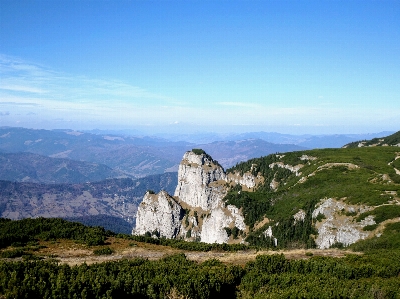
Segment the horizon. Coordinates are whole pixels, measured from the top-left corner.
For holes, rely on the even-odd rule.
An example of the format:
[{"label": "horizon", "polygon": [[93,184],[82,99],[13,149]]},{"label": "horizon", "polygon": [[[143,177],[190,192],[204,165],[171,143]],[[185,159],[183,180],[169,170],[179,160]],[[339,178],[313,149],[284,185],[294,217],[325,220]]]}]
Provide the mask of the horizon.
[{"label": "horizon", "polygon": [[[276,135],[298,137],[322,137],[345,136],[351,137],[362,136],[368,137],[368,134],[372,136],[369,138],[386,137],[399,131],[384,131],[360,133],[339,133],[317,134],[310,134],[306,133],[302,134],[294,134],[271,131],[255,131],[233,132],[197,131],[186,133],[181,131],[159,132],[149,132],[144,130],[121,128],[123,129],[101,129],[97,128],[93,129],[54,128],[34,128],[30,127],[1,125],[0,129],[8,128],[30,130],[46,130],[51,131],[72,132],[87,133],[97,135],[107,135],[122,136],[140,138],[158,138],[172,141],[192,142],[188,139],[197,139],[210,137],[212,142],[216,141],[229,140],[225,138],[235,138],[231,140],[241,140],[243,139],[237,139],[238,136],[255,134],[257,136],[251,137],[245,137],[243,140],[257,139],[266,140],[266,139],[257,135],[270,134],[271,136]],[[182,139],[175,139],[177,138],[184,138]],[[217,138],[223,138],[221,140]]]},{"label": "horizon", "polygon": [[221,134],[255,132],[278,132],[282,134],[306,135],[361,134],[398,131],[400,127],[400,17],[400,5],[398,1],[230,1],[185,2],[181,1],[84,1],[80,2],[48,1],[14,1],[4,0],[0,7],[0,126],[23,127],[41,129],[104,130],[136,130],[152,135],[210,133]]}]

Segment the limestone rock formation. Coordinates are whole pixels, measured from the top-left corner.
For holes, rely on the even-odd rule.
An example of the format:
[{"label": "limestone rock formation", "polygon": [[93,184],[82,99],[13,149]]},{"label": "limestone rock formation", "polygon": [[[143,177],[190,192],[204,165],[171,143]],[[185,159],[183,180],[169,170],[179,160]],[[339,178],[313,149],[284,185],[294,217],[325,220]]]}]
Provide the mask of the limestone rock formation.
[{"label": "limestone rock formation", "polygon": [[162,191],[157,194],[146,193],[143,200],[138,209],[136,219],[136,228],[132,233],[136,235],[143,235],[147,232],[154,233],[160,237],[175,238],[179,233],[181,225],[181,220],[183,216],[183,211],[179,203],[165,191]]},{"label": "limestone rock formation", "polygon": [[201,241],[208,243],[226,243],[229,237],[228,237],[227,233],[224,229],[224,227],[229,227],[230,223],[232,222],[232,218],[225,214],[221,208],[217,208],[211,212],[211,216],[204,220],[201,235]]},{"label": "limestone rock formation", "polygon": [[210,157],[204,153],[200,154],[197,154],[191,151],[185,153],[179,166],[178,175],[178,184],[174,195],[187,204],[193,207],[199,207],[204,210],[208,210],[216,208],[225,194],[226,189],[222,186],[218,187],[218,181],[223,185],[226,181],[226,175],[222,167]]},{"label": "limestone rock formation", "polygon": [[[138,209],[136,220],[136,228],[132,234],[142,235],[148,232],[169,238],[180,238],[188,240],[198,240],[209,243],[225,243],[233,239],[228,235],[227,230],[235,228],[240,231],[247,230],[240,210],[234,206],[225,206],[223,199],[227,192],[230,180],[221,166],[202,150],[193,150],[185,153],[179,166],[178,177],[178,184],[173,198],[165,192],[156,195],[147,193]],[[245,179],[237,176],[237,181],[248,181],[249,177]],[[234,241],[239,243],[242,238]]]},{"label": "limestone rock formation", "polygon": [[337,243],[342,243],[345,247],[371,235],[371,232],[362,230],[365,226],[375,224],[373,216],[369,216],[360,222],[354,221],[352,216],[346,216],[345,211],[353,213],[357,212],[361,213],[370,210],[367,206],[364,207],[359,205],[355,206],[349,205],[341,201],[330,198],[328,199],[324,199],[314,211],[312,217],[317,218],[319,214],[325,215],[323,219],[315,224],[318,231],[318,235],[315,241],[318,248],[323,249],[328,248]]}]

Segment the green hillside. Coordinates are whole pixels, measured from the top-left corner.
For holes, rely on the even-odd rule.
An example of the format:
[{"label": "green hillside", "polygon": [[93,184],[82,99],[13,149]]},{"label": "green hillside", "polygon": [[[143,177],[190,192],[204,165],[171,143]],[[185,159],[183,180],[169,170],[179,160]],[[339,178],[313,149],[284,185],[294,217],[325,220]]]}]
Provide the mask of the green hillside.
[{"label": "green hillside", "polygon": [[[361,228],[361,232],[366,231],[378,231],[383,229],[382,223],[387,220],[400,221],[400,171],[400,148],[387,146],[385,147],[364,147],[302,151],[282,154],[275,154],[247,161],[227,170],[229,172],[247,172],[264,177],[264,182],[257,187],[255,192],[240,191],[236,188],[232,189],[225,199],[228,204],[232,204],[242,209],[245,217],[245,223],[251,227],[246,240],[251,244],[272,246],[274,238],[266,236],[265,232],[268,227],[272,228],[273,237],[277,239],[278,247],[311,247],[316,246],[314,240],[318,233],[316,229],[318,222],[324,223],[325,214],[312,215],[319,203],[327,199],[331,199],[343,208],[333,216],[334,220],[346,217],[353,223],[361,222],[371,214],[376,224]],[[294,215],[300,211],[305,212],[304,218],[300,221],[295,219]],[[266,224],[262,226],[258,225],[263,219]],[[333,244],[339,246],[344,244]]]},{"label": "green hillside", "polygon": [[370,140],[363,140],[355,142],[350,143],[344,146],[346,148],[351,148],[369,146],[399,146],[400,142],[400,131],[386,137],[380,138],[374,138]]}]

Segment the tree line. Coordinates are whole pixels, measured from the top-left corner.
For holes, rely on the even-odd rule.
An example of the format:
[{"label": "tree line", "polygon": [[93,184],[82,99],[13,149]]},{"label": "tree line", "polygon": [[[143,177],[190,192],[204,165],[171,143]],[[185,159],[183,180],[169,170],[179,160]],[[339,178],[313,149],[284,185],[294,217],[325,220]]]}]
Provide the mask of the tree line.
[{"label": "tree line", "polygon": [[167,298],[172,293],[179,294],[179,298],[205,299],[210,298],[351,298],[399,298],[400,280],[400,252],[382,253],[380,257],[370,256],[349,255],[342,259],[327,257],[313,257],[307,260],[288,260],[282,255],[260,255],[255,260],[243,266],[225,265],[214,259],[201,263],[188,260],[184,254],[177,254],[158,261],[151,261],[139,258],[131,260],[125,260],[88,265],[69,266],[65,264],[59,264],[55,261],[36,261],[0,262],[0,294],[7,298],[161,298]]}]

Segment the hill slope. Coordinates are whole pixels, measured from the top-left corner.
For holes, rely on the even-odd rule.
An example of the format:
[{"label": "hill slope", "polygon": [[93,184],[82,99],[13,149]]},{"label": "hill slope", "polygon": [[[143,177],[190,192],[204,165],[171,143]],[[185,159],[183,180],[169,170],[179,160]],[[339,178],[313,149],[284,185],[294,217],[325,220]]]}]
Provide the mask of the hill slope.
[{"label": "hill slope", "polygon": [[[88,216],[97,216],[96,225],[102,225],[102,221],[106,223],[110,221],[109,216],[118,217],[130,223],[132,228],[135,222],[134,216],[138,205],[144,193],[150,189],[157,191],[166,190],[173,192],[177,183],[177,177],[176,173],[168,173],[160,175],[155,175],[139,179],[113,179],[97,182],[81,184],[54,184],[50,185],[33,183],[25,183],[4,181],[0,181],[0,217],[15,219],[42,217],[51,217],[74,218],[88,224]],[[97,215],[107,215],[108,217],[100,217]]]},{"label": "hill slope", "polygon": [[400,221],[400,155],[398,147],[364,147],[362,148],[326,149],[276,154],[248,161],[228,170],[227,173],[242,173],[249,172],[260,175],[264,178],[264,182],[258,186],[255,192],[247,192],[234,187],[225,198],[227,204],[232,204],[242,209],[249,232],[246,240],[251,243],[270,246],[277,245],[283,247],[311,247],[316,245],[320,248],[335,246],[349,245],[362,239],[370,238],[380,233],[387,222]]},{"label": "hill slope", "polygon": [[380,138],[374,138],[370,140],[366,140],[358,141],[346,144],[344,147],[347,148],[361,147],[370,146],[400,146],[400,131],[386,137]]}]

